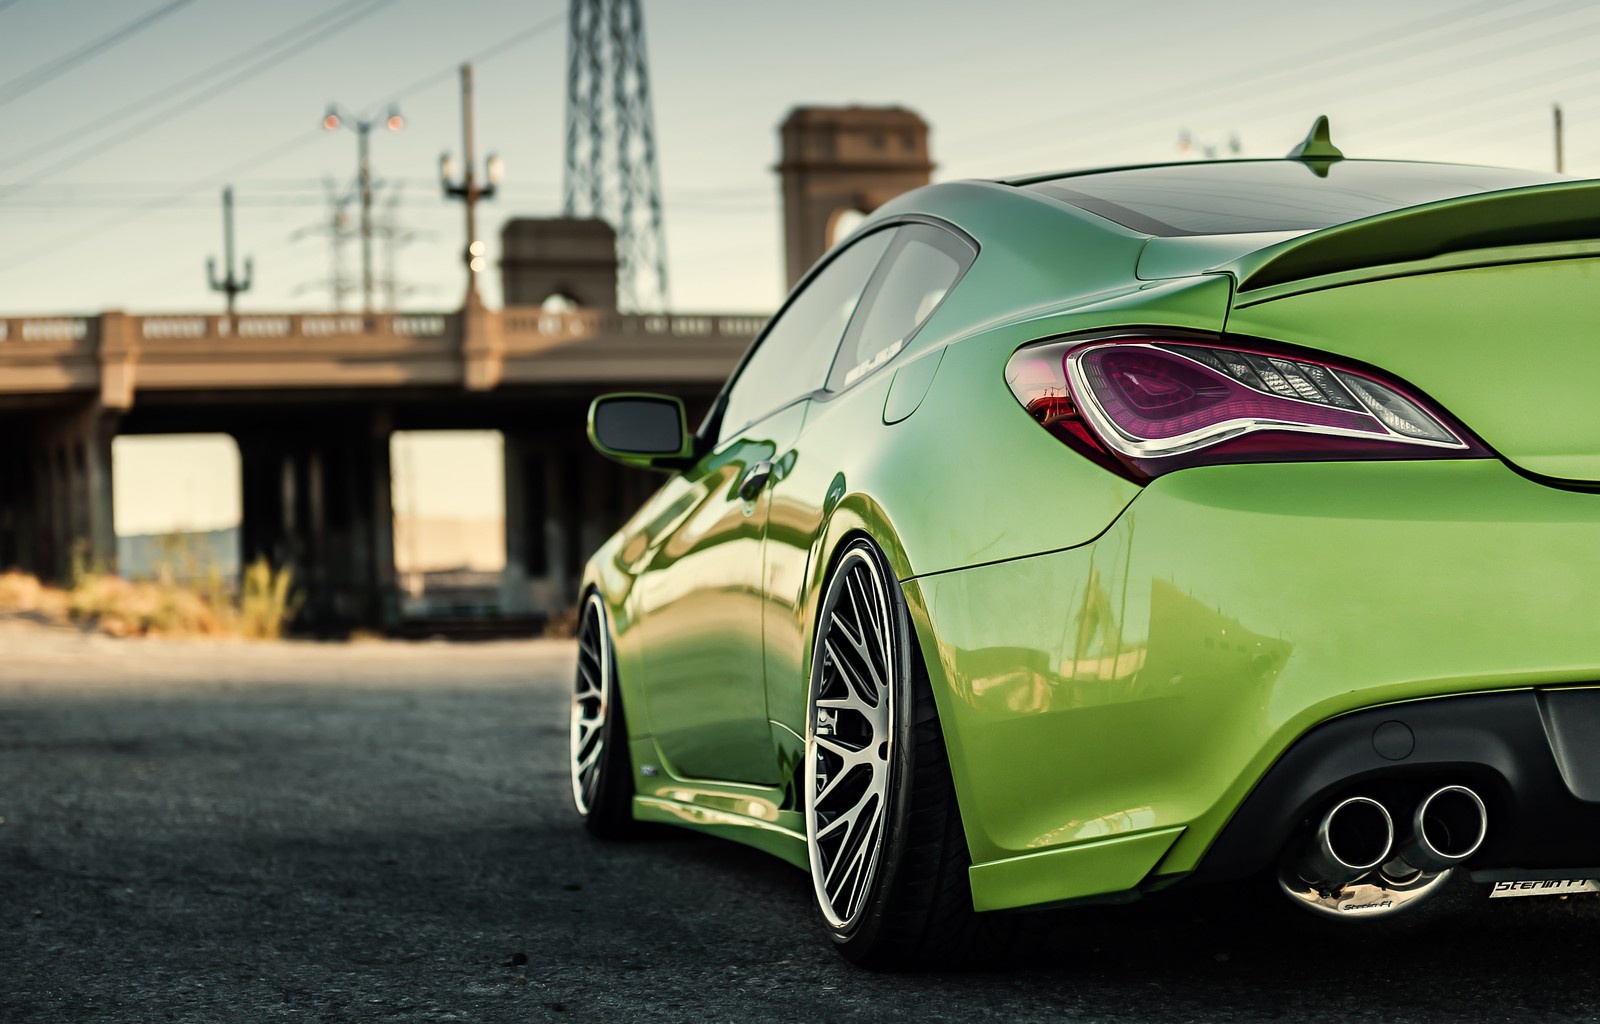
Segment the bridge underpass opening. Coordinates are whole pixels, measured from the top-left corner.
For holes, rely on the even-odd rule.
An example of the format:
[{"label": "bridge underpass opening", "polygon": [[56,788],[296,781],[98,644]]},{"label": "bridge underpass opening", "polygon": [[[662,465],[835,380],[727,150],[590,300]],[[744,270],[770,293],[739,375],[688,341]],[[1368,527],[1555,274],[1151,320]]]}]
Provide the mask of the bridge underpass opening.
[{"label": "bridge underpass opening", "polygon": [[463,619],[499,619],[524,615],[530,610],[506,594],[506,446],[502,433],[492,430],[395,431],[391,439],[392,504],[394,519],[394,556],[400,616],[410,620]]},{"label": "bridge underpass opening", "polygon": [[128,579],[167,578],[184,583],[203,580],[214,574],[232,586],[237,583],[241,566],[242,481],[240,449],[232,437],[225,434],[180,434],[172,435],[123,435],[111,440],[113,511],[118,573]]}]

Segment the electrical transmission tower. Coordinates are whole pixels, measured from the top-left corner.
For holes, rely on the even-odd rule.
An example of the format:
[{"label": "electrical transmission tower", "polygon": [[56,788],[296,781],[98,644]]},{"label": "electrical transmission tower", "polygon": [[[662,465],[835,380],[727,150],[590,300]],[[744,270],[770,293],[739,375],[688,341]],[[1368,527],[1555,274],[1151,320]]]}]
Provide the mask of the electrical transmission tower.
[{"label": "electrical transmission tower", "polygon": [[401,250],[420,239],[433,237],[431,233],[420,233],[404,226],[400,214],[403,184],[397,182],[386,185],[386,197],[380,214],[373,227],[375,236],[382,246],[382,269],[375,280],[384,298],[384,310],[392,314],[398,311],[402,298],[427,289],[419,287],[403,279],[399,272],[399,257]]},{"label": "electrical transmission tower", "polygon": [[630,310],[664,310],[670,306],[659,177],[640,0],[570,0],[564,196],[565,215],[603,218],[616,228],[620,271],[619,305]]},{"label": "electrical transmission tower", "polygon": [[359,285],[347,269],[344,256],[347,243],[356,238],[357,233],[346,208],[357,198],[353,189],[347,189],[330,178],[323,181],[328,213],[324,221],[316,225],[297,230],[290,237],[293,242],[314,235],[326,236],[330,244],[330,271],[327,277],[304,283],[295,289],[296,295],[311,291],[325,291],[329,294],[333,311],[344,312],[347,298],[359,290]]}]

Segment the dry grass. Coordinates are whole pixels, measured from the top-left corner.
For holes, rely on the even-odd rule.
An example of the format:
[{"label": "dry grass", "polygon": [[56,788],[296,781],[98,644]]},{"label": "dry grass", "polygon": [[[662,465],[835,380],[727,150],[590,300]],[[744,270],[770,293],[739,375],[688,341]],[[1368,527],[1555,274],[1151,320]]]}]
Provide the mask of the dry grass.
[{"label": "dry grass", "polygon": [[66,589],[43,584],[35,577],[15,571],[0,573],[0,613],[26,614],[53,622],[82,624],[114,636],[137,636],[279,638],[299,607],[300,597],[294,590],[291,569],[274,569],[263,557],[245,569],[236,595],[218,572],[207,572],[198,583],[176,583],[174,573],[164,571],[157,580],[131,581],[78,564]]}]

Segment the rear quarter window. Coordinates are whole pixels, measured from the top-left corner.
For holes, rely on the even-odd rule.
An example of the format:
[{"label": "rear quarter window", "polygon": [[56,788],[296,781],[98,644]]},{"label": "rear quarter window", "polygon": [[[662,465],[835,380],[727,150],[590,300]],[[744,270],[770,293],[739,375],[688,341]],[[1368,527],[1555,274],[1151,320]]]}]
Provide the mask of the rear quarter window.
[{"label": "rear quarter window", "polygon": [[840,347],[826,383],[827,391],[841,391],[894,359],[949,294],[977,254],[971,244],[950,231],[928,224],[909,224],[898,229],[894,241],[868,288]]}]

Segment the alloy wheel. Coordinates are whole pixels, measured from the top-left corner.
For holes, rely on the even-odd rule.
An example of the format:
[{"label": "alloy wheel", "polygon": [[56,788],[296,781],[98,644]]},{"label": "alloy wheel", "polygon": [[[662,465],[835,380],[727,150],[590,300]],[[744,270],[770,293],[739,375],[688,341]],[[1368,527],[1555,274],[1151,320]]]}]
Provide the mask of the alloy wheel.
[{"label": "alloy wheel", "polygon": [[580,814],[588,816],[594,805],[604,763],[605,727],[610,706],[612,660],[604,606],[598,594],[591,594],[585,602],[578,632],[579,657],[570,717],[570,752],[569,763],[574,801]]},{"label": "alloy wheel", "polygon": [[834,929],[847,932],[859,920],[879,869],[892,786],[891,773],[899,653],[885,574],[868,548],[856,547],[842,557],[827,599],[816,645],[806,739],[806,815],[808,852],[816,897],[823,916]]}]

